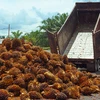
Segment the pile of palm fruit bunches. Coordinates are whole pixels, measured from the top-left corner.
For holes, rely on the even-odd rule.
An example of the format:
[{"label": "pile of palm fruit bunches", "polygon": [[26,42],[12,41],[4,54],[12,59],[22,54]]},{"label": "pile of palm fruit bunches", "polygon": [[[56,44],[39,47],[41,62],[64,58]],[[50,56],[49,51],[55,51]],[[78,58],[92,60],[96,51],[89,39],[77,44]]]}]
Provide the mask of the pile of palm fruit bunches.
[{"label": "pile of palm fruit bunches", "polygon": [[58,54],[50,53],[42,49],[41,47],[32,45],[30,42],[27,42],[17,39],[10,40],[9,38],[5,38],[0,46],[0,100],[16,100],[13,98],[17,98],[17,100],[33,100],[40,99],[45,100],[49,99],[60,100],[66,100],[70,98],[76,99],[81,97],[83,95],[89,95],[100,92],[100,77],[89,72],[83,71],[79,71],[75,66],[75,65],[69,62],[67,56]]}]

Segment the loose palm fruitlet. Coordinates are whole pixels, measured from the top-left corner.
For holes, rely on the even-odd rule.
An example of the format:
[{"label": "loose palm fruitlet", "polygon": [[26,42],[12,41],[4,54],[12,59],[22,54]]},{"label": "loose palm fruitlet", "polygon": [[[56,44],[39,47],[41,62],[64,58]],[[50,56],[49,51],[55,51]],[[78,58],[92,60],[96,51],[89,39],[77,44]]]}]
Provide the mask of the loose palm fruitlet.
[{"label": "loose palm fruitlet", "polygon": [[0,100],[29,100],[42,99],[46,100],[47,99],[66,100],[69,98],[78,99],[82,96],[80,95],[91,95],[91,94],[100,92],[100,77],[98,76],[93,77],[95,76],[92,73],[84,71],[79,71],[75,66],[75,65],[68,61],[67,55],[62,55],[51,53],[48,52],[42,49],[41,47],[32,45],[31,43],[19,40],[20,39],[15,39],[11,40],[7,38],[7,39],[4,40],[0,46]]}]

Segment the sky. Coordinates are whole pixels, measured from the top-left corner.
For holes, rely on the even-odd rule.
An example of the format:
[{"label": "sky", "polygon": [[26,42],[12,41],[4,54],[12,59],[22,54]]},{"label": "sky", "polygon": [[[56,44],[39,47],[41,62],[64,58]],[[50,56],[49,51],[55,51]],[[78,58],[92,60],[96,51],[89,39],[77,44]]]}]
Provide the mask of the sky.
[{"label": "sky", "polygon": [[11,32],[19,30],[23,32],[24,33],[33,31],[37,30],[39,25],[41,25],[41,21],[46,19],[49,18],[50,18],[58,13],[63,14],[61,13],[66,13],[70,14],[70,13],[74,7],[76,2],[92,2],[96,1],[94,2],[100,1],[100,0],[0,0],[0,35],[8,35],[8,26],[10,23],[10,32]]}]

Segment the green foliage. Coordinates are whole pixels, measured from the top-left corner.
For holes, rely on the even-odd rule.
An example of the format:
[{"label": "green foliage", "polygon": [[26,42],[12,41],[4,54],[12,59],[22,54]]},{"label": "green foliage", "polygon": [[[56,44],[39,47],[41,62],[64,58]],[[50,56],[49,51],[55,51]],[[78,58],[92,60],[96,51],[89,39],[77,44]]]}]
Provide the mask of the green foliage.
[{"label": "green foliage", "polygon": [[68,17],[68,13],[59,14],[58,12],[58,14],[52,17],[53,18],[49,18],[47,19],[42,21],[42,25],[38,27],[41,29],[34,31],[29,32],[31,33],[26,33],[23,35],[22,36],[23,32],[19,32],[21,31],[19,30],[16,32],[10,32],[13,34],[9,37],[13,39],[14,38],[20,38],[21,39],[22,38],[33,43],[33,45],[37,45],[43,47],[48,47],[49,46],[48,39],[46,31],[47,30],[53,33],[58,32],[58,31],[64,23],[66,18]]},{"label": "green foliage", "polygon": [[59,14],[58,12],[58,14],[52,17],[53,18],[49,18],[47,19],[42,21],[42,26],[39,26],[40,30],[42,30],[46,31],[47,30],[53,33],[56,32],[58,32],[61,27],[64,23],[67,17],[68,17],[68,13]]},{"label": "green foliage", "polygon": [[45,32],[42,32],[38,30],[34,31],[29,32],[31,33],[26,33],[23,37],[24,39],[33,43],[33,45],[37,45],[43,47],[44,47],[49,45],[47,35]]},{"label": "green foliage", "polygon": [[49,46],[47,34],[44,32],[40,32],[37,36],[37,45],[41,46],[42,47],[48,47]]},{"label": "green foliage", "polygon": [[17,30],[16,32],[10,32],[13,34],[11,35],[10,36],[11,39],[15,38],[19,38],[20,39],[22,34],[24,33],[19,31],[21,30]]}]

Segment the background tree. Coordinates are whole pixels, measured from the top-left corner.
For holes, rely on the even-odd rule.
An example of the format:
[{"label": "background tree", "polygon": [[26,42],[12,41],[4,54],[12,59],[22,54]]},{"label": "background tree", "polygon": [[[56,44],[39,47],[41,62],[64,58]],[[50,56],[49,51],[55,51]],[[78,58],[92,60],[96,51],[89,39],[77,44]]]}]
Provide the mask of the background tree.
[{"label": "background tree", "polygon": [[37,41],[37,36],[39,33],[39,31],[37,29],[36,31],[32,31],[29,33],[24,33],[26,34],[22,37],[26,40],[32,42],[32,44],[36,45]]},{"label": "background tree", "polygon": [[[40,32],[42,30],[43,32],[42,34],[40,33],[39,39],[42,40],[41,43],[44,43],[42,45],[45,44],[46,46],[49,46],[49,43],[48,43],[48,37],[47,37],[46,31],[48,30],[49,32],[51,32],[51,33],[57,33],[60,30],[61,27],[64,23],[68,16],[68,13],[63,13],[63,14],[58,13],[57,15],[53,16],[52,18],[48,18],[48,19],[42,21],[42,25],[38,27],[40,28]],[[45,41],[47,44],[45,44]],[[42,39],[40,39],[42,37]],[[43,42],[42,42],[43,41]]]},{"label": "background tree", "polygon": [[49,46],[48,39],[46,31],[47,30],[53,33],[58,32],[61,27],[64,23],[67,17],[68,17],[68,13],[59,14],[58,12],[58,14],[52,17],[53,18],[49,18],[47,19],[42,21],[42,25],[40,27],[39,25],[39,30],[33,31],[29,32],[31,33],[26,33],[23,35],[22,36],[23,32],[19,31],[19,30],[16,32],[10,32],[13,34],[9,37],[12,38],[20,38],[21,40],[21,38],[31,42],[34,44],[32,45],[37,45],[42,47],[46,47]]},{"label": "background tree", "polygon": [[45,47],[49,45],[47,35],[45,32],[41,32],[40,30],[35,30],[37,31],[32,31],[29,33],[24,33],[26,34],[22,37],[26,40],[32,42],[33,45],[42,46],[40,47]]},{"label": "background tree", "polygon": [[19,38],[20,39],[22,34],[24,33],[19,30],[15,31],[17,32],[10,32],[13,34],[11,35],[10,36],[11,39],[15,38]]},{"label": "background tree", "polygon": [[68,17],[68,13],[64,13],[62,14],[58,13],[58,14],[52,17],[53,18],[49,18],[47,19],[42,21],[42,25],[38,27],[40,28],[40,30],[46,31],[47,30],[53,33],[58,32],[61,27],[64,23],[67,17]]}]

